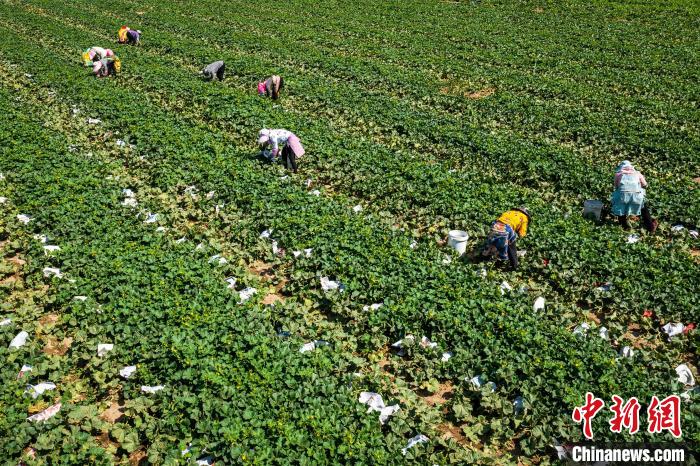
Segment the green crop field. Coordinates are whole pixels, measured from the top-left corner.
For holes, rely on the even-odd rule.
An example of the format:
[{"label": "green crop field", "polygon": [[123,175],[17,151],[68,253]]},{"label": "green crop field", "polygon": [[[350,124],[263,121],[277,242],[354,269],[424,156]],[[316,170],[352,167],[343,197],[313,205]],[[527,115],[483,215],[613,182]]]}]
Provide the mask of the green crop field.
[{"label": "green crop field", "polygon": [[[1,0],[0,15],[0,464],[365,464],[558,464],[562,447],[586,440],[572,413],[589,392],[607,403],[592,422],[595,442],[675,442],[697,452],[700,439],[700,393],[697,389],[700,301],[700,4],[695,0],[501,1],[374,0],[314,1]],[[523,204],[533,213],[528,235],[517,243],[526,252],[517,271],[458,257],[445,242],[449,229],[467,230],[470,250],[479,247],[497,215]],[[635,221],[627,233],[612,218],[599,224],[582,217],[585,199],[609,200],[616,165],[627,158],[646,176],[648,202],[660,228],[651,236]],[[306,150],[296,175],[258,156],[257,131],[262,128],[286,128],[299,136]],[[653,396],[680,395],[681,437],[647,431],[647,409]],[[81,52],[94,45],[113,49],[123,64],[118,76],[98,80],[81,62]],[[612,395],[640,400],[640,432],[611,432]],[[273,74],[282,74],[286,83],[278,102],[257,96],[257,82]],[[226,62],[226,80],[205,82],[198,71],[218,59]],[[144,32],[139,46],[118,45],[117,30],[124,24]],[[363,392],[377,392],[390,409],[369,410]],[[667,323],[684,331],[669,337]]]}]

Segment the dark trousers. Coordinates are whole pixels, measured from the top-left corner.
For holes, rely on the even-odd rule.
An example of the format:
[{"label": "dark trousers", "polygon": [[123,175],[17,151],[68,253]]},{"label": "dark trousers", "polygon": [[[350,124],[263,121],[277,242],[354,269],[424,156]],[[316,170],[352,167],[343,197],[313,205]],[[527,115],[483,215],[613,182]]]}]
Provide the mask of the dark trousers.
[{"label": "dark trousers", "polygon": [[[642,221],[644,228],[651,232],[654,228],[654,222],[652,218],[649,210],[647,206],[644,206],[641,210]],[[618,220],[620,224],[625,230],[629,230],[630,228],[629,222],[627,216],[618,216]]]},{"label": "dark trousers", "polygon": [[223,81],[225,77],[225,64],[222,64],[218,70],[217,70],[216,74],[219,81]]},{"label": "dark trousers", "polygon": [[282,150],[282,160],[285,168],[293,170],[296,174],[297,170],[296,156],[292,149],[287,145],[285,145]]},{"label": "dark trousers", "polygon": [[512,242],[508,244],[508,258],[512,268],[516,270],[519,264],[519,263],[516,246],[515,241]]}]

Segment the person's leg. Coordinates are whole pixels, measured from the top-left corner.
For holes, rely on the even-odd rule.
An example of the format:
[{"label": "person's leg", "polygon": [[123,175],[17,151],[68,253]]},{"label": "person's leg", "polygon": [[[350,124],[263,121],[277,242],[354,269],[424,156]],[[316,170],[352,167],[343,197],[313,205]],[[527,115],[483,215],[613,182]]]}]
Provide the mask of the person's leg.
[{"label": "person's leg", "polygon": [[627,216],[623,215],[619,215],[621,216],[618,216],[618,221],[624,230],[628,230],[631,228],[630,227]]},{"label": "person's leg", "polygon": [[218,81],[223,81],[225,77],[225,64],[222,64],[220,68],[217,71],[217,78],[220,80]]},{"label": "person's leg", "polygon": [[514,241],[510,243],[509,242],[507,254],[508,252],[508,258],[512,267],[514,270],[518,268],[519,262],[517,254],[517,250],[515,241]]},{"label": "person's leg", "polygon": [[296,155],[293,150],[290,149],[288,152],[289,161],[291,168],[292,169],[295,174],[298,170],[296,160]]},{"label": "person's leg", "polygon": [[647,206],[644,206],[641,211],[644,228],[653,233],[656,229],[657,223],[651,216],[650,212]]}]

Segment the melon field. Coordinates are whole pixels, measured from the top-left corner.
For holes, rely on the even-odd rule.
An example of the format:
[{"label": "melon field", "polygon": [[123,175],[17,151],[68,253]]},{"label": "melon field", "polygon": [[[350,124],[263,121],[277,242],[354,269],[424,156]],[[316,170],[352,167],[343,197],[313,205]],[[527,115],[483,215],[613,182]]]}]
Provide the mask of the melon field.
[{"label": "melon field", "polygon": [[[165,464],[421,464],[559,464],[586,437],[572,414],[589,392],[606,402],[592,422],[593,442],[669,442],[697,452],[700,435],[699,345],[700,295],[700,5],[697,1],[344,0],[261,2],[234,0],[1,0],[0,9],[0,465]],[[468,251],[479,247],[499,214],[526,205],[532,216],[518,270],[459,257],[446,241],[450,229],[469,233]],[[609,202],[616,165],[629,159],[648,180],[647,202],[660,227],[652,236],[635,219],[627,232],[612,217],[596,222],[582,215],[587,198]],[[299,136],[306,150],[296,174],[260,157],[256,137],[260,128],[286,128]],[[647,410],[653,396],[663,399],[678,394],[681,435],[648,431]],[[112,49],[121,60],[120,74],[99,80],[81,62],[81,53],[92,45]],[[638,433],[610,431],[612,395],[641,403]],[[257,96],[257,83],[275,73],[285,78],[279,101]],[[207,82],[198,72],[217,59],[226,61],[226,80]],[[143,31],[139,46],[117,44],[117,30],[123,25]]]}]

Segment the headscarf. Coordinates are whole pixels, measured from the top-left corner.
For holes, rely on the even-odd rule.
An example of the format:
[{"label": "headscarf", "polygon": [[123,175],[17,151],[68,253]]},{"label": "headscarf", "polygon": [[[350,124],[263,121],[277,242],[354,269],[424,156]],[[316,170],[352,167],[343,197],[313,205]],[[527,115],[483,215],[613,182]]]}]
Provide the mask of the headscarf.
[{"label": "headscarf", "polygon": [[620,172],[624,170],[628,171],[629,169],[634,170],[634,168],[630,161],[627,160],[623,160],[618,166],[616,170],[616,172]]},{"label": "headscarf", "polygon": [[264,128],[259,131],[258,137],[259,135],[258,141],[258,145],[262,146],[268,143],[270,138],[270,130],[265,128]]}]

